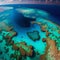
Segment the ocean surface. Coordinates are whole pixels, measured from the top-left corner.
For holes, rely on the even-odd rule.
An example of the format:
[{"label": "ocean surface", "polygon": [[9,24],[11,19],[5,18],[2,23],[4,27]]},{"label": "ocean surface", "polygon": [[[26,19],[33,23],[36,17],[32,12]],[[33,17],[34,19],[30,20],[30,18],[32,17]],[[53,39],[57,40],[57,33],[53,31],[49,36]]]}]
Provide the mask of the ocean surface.
[{"label": "ocean surface", "polygon": [[54,19],[52,19],[52,21],[60,25],[60,5],[50,5],[46,4],[48,5],[42,4],[14,4],[10,5],[0,5],[3,6],[9,6],[7,7],[11,6],[9,7],[14,7],[14,9],[18,7],[23,7],[27,8],[38,9],[46,11],[52,15],[52,16],[56,18]]},{"label": "ocean surface", "polygon": [[[56,29],[54,30],[60,29],[60,28],[57,28],[57,24],[58,25],[60,26],[60,5],[49,5],[35,4],[14,4],[10,5],[1,5],[0,8],[0,23],[3,22],[7,23],[9,25],[7,26],[12,26],[14,31],[18,32],[17,33],[17,36],[13,37],[12,40],[13,41],[15,42],[13,43],[21,42],[25,41],[27,44],[28,45],[32,45],[34,49],[35,53],[38,52],[38,53],[34,55],[31,57],[27,56],[25,60],[39,60],[40,55],[44,54],[46,46],[46,43],[41,41],[43,40],[41,39],[46,38],[46,33],[42,31],[41,32],[41,27],[37,24],[31,24],[32,21],[36,21],[37,22],[42,23],[43,26],[45,23],[48,28],[47,30],[51,32],[52,34],[51,37],[49,34],[49,37],[53,38],[51,39],[55,39],[57,38],[55,37],[56,38],[53,37],[52,36],[54,33],[54,36],[57,36],[57,37],[60,36],[60,34],[57,33],[57,31],[51,31],[52,28]],[[4,39],[2,43],[0,43],[1,48],[0,49],[1,50],[2,50],[3,53],[0,57],[1,60],[4,56],[4,58],[3,60],[5,60],[5,59],[8,60],[14,60],[12,59],[10,58],[10,54],[13,52],[14,53],[12,50],[10,45],[8,43],[8,46],[6,46],[6,42]],[[27,31],[28,32],[32,33],[31,36],[36,37],[37,35],[36,36],[33,34],[36,34],[32,32],[36,31],[39,32],[40,39],[38,41],[38,39],[35,41],[28,37],[30,36],[27,35]],[[5,47],[9,48],[9,52],[5,54],[5,52],[4,47]],[[2,35],[4,32],[5,31],[1,32],[0,36],[0,40],[2,40]],[[1,29],[1,26],[4,24],[1,24],[0,27]],[[8,33],[6,30],[5,33]],[[23,59],[20,60],[24,60],[24,56]],[[13,59],[15,60],[17,59]],[[52,22],[54,23],[51,23]],[[59,48],[60,50],[60,47]]]}]

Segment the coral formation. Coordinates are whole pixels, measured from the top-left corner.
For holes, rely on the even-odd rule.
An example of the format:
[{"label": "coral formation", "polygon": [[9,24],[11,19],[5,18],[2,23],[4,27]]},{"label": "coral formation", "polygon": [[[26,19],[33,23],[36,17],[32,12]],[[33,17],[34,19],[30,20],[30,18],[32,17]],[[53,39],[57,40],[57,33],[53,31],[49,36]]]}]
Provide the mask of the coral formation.
[{"label": "coral formation", "polygon": [[56,46],[56,43],[53,39],[52,41],[49,37],[47,38],[46,39],[47,46],[46,49],[45,54],[40,56],[40,59],[43,60],[60,60],[60,50],[59,52]]},{"label": "coral formation", "polygon": [[58,32],[60,35],[60,30]]},{"label": "coral formation", "polygon": [[11,27],[4,22],[0,22],[0,30],[8,31],[12,30],[13,27]]},{"label": "coral formation", "polygon": [[[57,32],[57,30],[60,30],[58,28],[56,29],[56,28],[53,28],[53,30],[49,31],[52,28],[48,26],[44,26],[41,22],[34,22],[33,20],[32,24],[38,24],[41,27],[41,29],[43,32],[46,32],[46,36],[47,38],[44,38],[42,39],[43,42],[46,42],[47,45],[45,52],[43,55],[40,55],[40,60],[60,60],[60,51],[57,48],[58,46],[57,46],[57,43],[59,45],[58,41],[59,42],[60,37],[55,35],[53,31]],[[60,31],[58,31],[58,33],[60,33]],[[53,35],[51,36],[51,35]],[[54,41],[54,40],[56,40]],[[53,37],[52,36],[53,36]],[[58,37],[59,37],[59,38]],[[57,40],[58,39],[58,40]]]},{"label": "coral formation", "polygon": [[46,36],[48,37],[51,33],[52,32],[46,31]]},{"label": "coral formation", "polygon": [[[30,9],[26,10],[22,8],[22,9],[21,8],[18,8],[21,9],[21,14],[14,9],[14,14],[16,17],[14,17],[14,19],[10,19],[10,15],[9,14],[10,14],[10,11],[8,11],[7,12],[5,11],[5,13],[3,13],[3,15],[2,15],[4,17],[0,18],[0,20],[2,20],[2,22],[0,21],[0,46],[1,46],[1,49],[0,49],[0,55],[2,56],[3,55],[3,57],[5,57],[3,60],[38,60],[38,57],[40,57],[40,60],[59,60],[60,59],[60,51],[59,51],[60,50],[60,26],[57,26],[56,24],[52,23],[49,20],[46,20],[46,18],[44,18],[45,17],[45,15],[43,16],[43,13],[42,16],[41,16],[40,12],[37,10],[37,12],[35,12],[36,10],[35,11],[33,10],[33,13],[32,10],[29,12]],[[35,25],[33,25],[33,28],[31,24],[31,22],[32,24],[36,24],[39,25],[39,27]],[[14,21],[12,22],[13,24],[9,25],[9,24],[7,24],[8,22],[11,23],[12,20]],[[9,15],[9,19],[7,19],[5,20],[6,17]],[[25,35],[27,31],[27,34],[25,38]],[[22,57],[26,57],[26,59],[23,58]],[[11,20],[11,21],[6,21],[9,20],[9,19]],[[11,14],[11,18],[13,14]],[[32,39],[33,41],[29,40]],[[6,14],[8,12],[9,14]],[[39,27],[40,27],[40,30],[39,30]],[[46,47],[46,50],[44,49]],[[31,27],[32,29],[29,28]],[[6,17],[4,15],[6,15]],[[13,27],[11,25],[13,25]],[[21,30],[20,28],[22,28]],[[32,32],[31,30],[33,30]],[[17,33],[19,34],[17,35]],[[48,37],[47,39],[46,37]],[[26,38],[27,40],[25,40]],[[37,42],[36,40],[38,40]],[[46,42],[45,44],[44,42]],[[33,47],[35,48],[33,49]],[[28,14],[27,11],[28,11]],[[43,17],[41,18],[41,17]],[[17,23],[15,24],[15,23]],[[17,25],[19,25],[17,26]],[[20,26],[18,27],[18,26]],[[25,29],[25,28],[27,28]],[[37,29],[35,30],[35,29]],[[22,32],[24,32],[22,33]],[[39,33],[41,33],[39,34]],[[27,36],[27,35],[29,35]],[[28,38],[28,37],[30,37]],[[15,38],[17,38],[15,39]],[[31,38],[29,39],[29,38]],[[52,38],[50,39],[50,38]],[[24,40],[22,41],[22,40]],[[43,40],[41,41],[41,40]],[[44,41],[42,42],[42,41]],[[57,42],[55,43],[55,42]],[[5,45],[3,46],[3,45]],[[46,46],[46,45],[48,45]],[[5,54],[7,54],[5,55]],[[6,56],[7,55],[7,57]],[[8,57],[8,59],[7,58]],[[26,12],[26,13],[25,12]],[[43,12],[44,13],[44,12]],[[22,14],[23,13],[23,14]],[[40,15],[39,14],[40,14]],[[0,16],[1,17],[1,16]],[[3,21],[4,20],[4,21]],[[16,26],[16,27],[15,27]],[[16,28],[17,27],[17,28]],[[20,29],[20,30],[19,29]],[[19,31],[18,30],[19,30]],[[26,41],[26,42],[25,42]],[[4,55],[3,54],[4,54]],[[33,58],[32,58],[33,57]]]},{"label": "coral formation", "polygon": [[41,39],[40,38],[39,32],[38,31],[35,31],[31,32],[27,32],[28,37],[34,41]]},{"label": "coral formation", "polygon": [[9,33],[4,37],[9,40],[10,40],[15,36],[18,34],[16,32],[11,30],[12,31],[8,31]]},{"label": "coral formation", "polygon": [[28,56],[32,56],[33,55],[33,51],[32,46],[27,46],[25,42],[19,42],[21,43],[17,43],[15,44],[17,45],[13,46],[14,50],[20,49],[19,50],[21,54],[21,55],[26,56],[24,55]]},{"label": "coral formation", "polygon": [[41,26],[41,30],[44,32],[46,32],[46,26],[44,25],[45,26]]},{"label": "coral formation", "polygon": [[[9,26],[8,27],[6,23],[1,24],[0,22],[1,26],[3,27],[1,28],[1,33],[4,33],[2,34],[3,39],[6,41],[6,45],[8,45],[8,46],[12,46],[12,48],[15,51],[16,51],[15,54],[11,54],[11,56],[10,56],[11,58],[15,58],[16,60],[20,60],[20,58],[21,56],[32,56],[33,55],[33,49],[32,46],[28,46],[25,42],[18,42],[18,43],[14,43],[14,41],[12,39],[14,36],[17,36],[17,33],[13,30],[13,28],[10,28]],[[5,53],[9,52],[9,49],[7,48],[6,47],[4,48],[6,50]],[[4,27],[4,26],[6,26]],[[6,34],[6,33],[8,33]],[[4,32],[3,31],[4,31]],[[18,53],[17,52],[18,52]],[[16,53],[17,53],[17,54]]]},{"label": "coral formation", "polygon": [[46,38],[43,38],[42,41],[45,42],[46,42]]}]

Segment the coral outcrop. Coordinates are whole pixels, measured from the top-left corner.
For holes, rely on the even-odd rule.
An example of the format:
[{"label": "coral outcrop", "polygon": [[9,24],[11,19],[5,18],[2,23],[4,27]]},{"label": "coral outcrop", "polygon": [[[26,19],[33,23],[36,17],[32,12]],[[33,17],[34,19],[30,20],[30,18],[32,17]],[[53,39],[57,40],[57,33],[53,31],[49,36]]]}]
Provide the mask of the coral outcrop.
[{"label": "coral outcrop", "polygon": [[[56,38],[57,39],[57,36],[56,37],[53,31],[56,31],[60,29],[54,28],[54,30],[52,31],[52,30],[50,30],[52,28],[48,26],[46,26],[42,24],[40,22],[34,22],[33,20],[32,24],[38,24],[41,27],[41,31],[46,33],[46,38],[44,38],[42,39],[43,42],[46,42],[47,46],[46,46],[46,49],[44,54],[40,56],[40,60],[60,60],[60,51],[57,49],[56,42],[57,42]],[[50,36],[53,35],[53,38]],[[57,32],[60,33],[60,31]],[[60,38],[58,38],[58,41]],[[53,39],[53,38],[55,38]],[[54,36],[55,36],[55,37]],[[50,37],[51,37],[51,38]]]},{"label": "coral outcrop", "polygon": [[60,50],[59,52],[56,46],[56,43],[53,39],[52,41],[49,37],[47,38],[46,39],[47,46],[46,49],[45,54],[44,54],[40,56],[40,60],[60,60]]},{"label": "coral outcrop", "polygon": [[[13,37],[17,36],[17,32],[14,31],[13,28],[12,28],[5,23],[4,22],[0,23],[1,25],[0,28],[1,28],[1,33],[4,33],[2,35],[3,38],[6,41],[6,45],[8,45],[8,46],[12,46],[12,49],[15,51],[15,54],[13,54],[11,55],[11,58],[13,58],[14,59],[15,58],[16,60],[20,60],[20,58],[19,57],[21,57],[21,56],[32,56],[33,55],[33,49],[32,46],[29,46],[25,42],[18,42],[18,43],[14,43],[14,41],[12,40]],[[9,50],[6,51],[6,52],[9,52]],[[1,27],[2,27],[2,28]],[[4,32],[3,31],[4,31]],[[16,54],[17,53],[17,54]]]},{"label": "coral outcrop", "polygon": [[60,35],[60,30],[58,32]]},{"label": "coral outcrop", "polygon": [[41,39],[40,38],[39,32],[38,31],[35,31],[31,32],[27,32],[28,37],[34,41]]},{"label": "coral outcrop", "polygon": [[16,45],[19,49],[22,55],[25,56],[25,55],[28,56],[32,56],[33,54],[33,50],[32,46],[26,46],[28,45],[24,42],[19,42],[21,43],[16,43]]}]

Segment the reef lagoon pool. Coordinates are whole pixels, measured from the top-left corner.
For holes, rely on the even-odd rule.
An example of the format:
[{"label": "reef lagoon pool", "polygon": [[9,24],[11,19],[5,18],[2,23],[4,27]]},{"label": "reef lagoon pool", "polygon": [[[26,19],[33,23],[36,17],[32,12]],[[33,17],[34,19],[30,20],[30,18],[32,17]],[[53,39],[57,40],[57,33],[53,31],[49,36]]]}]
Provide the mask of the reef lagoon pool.
[{"label": "reef lagoon pool", "polygon": [[[0,8],[0,60],[46,60],[44,59],[49,60],[50,58],[50,60],[54,59],[52,60],[56,59],[55,60],[57,59],[55,58],[60,59],[58,56],[55,55],[58,55],[59,53],[59,55],[60,57],[60,54],[59,51],[60,53],[60,16],[59,18],[60,14],[60,8],[59,8],[60,6],[56,5],[32,5],[34,4],[29,5],[25,4],[24,6],[24,4],[20,5],[16,4],[17,5],[1,5]],[[53,57],[55,56],[56,56],[57,57]],[[56,51],[57,53],[55,53]],[[53,52],[53,56],[52,55]]]}]

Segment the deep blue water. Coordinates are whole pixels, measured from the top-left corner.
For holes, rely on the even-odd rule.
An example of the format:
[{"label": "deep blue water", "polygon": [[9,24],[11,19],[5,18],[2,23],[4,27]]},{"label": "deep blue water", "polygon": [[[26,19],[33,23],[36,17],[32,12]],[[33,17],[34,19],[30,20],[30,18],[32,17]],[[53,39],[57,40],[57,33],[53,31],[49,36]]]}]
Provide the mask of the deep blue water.
[{"label": "deep blue water", "polygon": [[43,4],[45,5],[39,4],[14,4],[10,5],[0,5],[3,6],[13,6],[15,8],[13,9],[20,7],[30,8],[37,9],[44,10],[51,14],[54,18],[55,19],[51,19],[51,20],[59,25],[60,25],[60,5],[47,5]]}]

